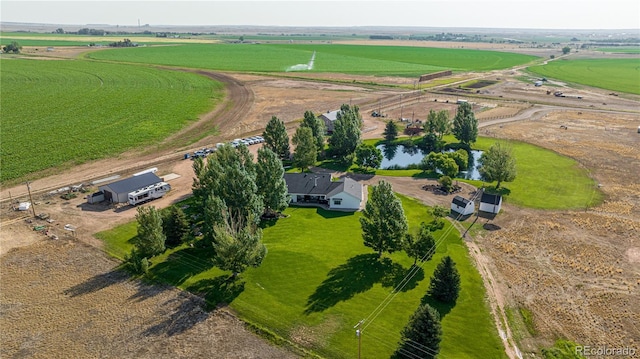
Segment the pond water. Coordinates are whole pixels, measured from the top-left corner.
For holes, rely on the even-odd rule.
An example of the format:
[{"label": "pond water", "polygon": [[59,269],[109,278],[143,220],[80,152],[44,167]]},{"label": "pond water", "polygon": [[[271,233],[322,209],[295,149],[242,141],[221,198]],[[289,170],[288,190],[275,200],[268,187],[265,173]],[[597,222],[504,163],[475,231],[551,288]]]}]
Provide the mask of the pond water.
[{"label": "pond water", "polygon": [[[388,169],[391,167],[404,168],[407,166],[420,163],[426,154],[417,147],[406,147],[402,145],[387,146],[383,144],[376,146],[383,154],[383,159],[379,169]],[[459,173],[457,177],[467,179],[480,180],[480,174],[476,167],[482,152],[478,150],[472,150],[469,160],[469,168],[465,171]]]}]

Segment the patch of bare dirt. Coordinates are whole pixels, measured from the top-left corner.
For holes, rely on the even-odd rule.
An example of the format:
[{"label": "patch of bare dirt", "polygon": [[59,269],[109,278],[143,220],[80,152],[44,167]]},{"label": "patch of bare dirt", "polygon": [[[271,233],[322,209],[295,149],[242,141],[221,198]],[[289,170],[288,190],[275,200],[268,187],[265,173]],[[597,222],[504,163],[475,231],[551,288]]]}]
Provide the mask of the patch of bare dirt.
[{"label": "patch of bare dirt", "polygon": [[295,358],[293,354],[269,344],[248,331],[240,321],[223,309],[210,312],[204,311],[204,299],[171,287],[153,286],[129,279],[128,275],[115,270],[117,263],[105,257],[102,252],[70,238],[62,238],[57,240],[46,240],[27,247],[16,249],[3,256],[0,262],[0,315],[1,339],[0,356],[8,358],[55,358],[59,357],[148,358]]}]

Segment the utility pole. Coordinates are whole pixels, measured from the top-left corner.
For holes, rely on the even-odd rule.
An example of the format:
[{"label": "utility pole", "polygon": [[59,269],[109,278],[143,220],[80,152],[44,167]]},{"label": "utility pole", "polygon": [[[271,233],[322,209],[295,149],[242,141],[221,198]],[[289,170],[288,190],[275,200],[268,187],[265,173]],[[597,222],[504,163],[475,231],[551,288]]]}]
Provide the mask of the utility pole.
[{"label": "utility pole", "polygon": [[30,188],[30,181],[27,181],[26,183],[28,191],[29,197],[31,204],[32,212],[34,217],[36,217],[35,207],[34,204],[31,193]]},{"label": "utility pole", "polygon": [[354,329],[356,329],[356,336],[358,339],[358,354],[357,358],[360,359],[361,357],[361,341],[363,329],[358,328],[361,327],[365,320],[364,319],[360,321],[354,326]]}]

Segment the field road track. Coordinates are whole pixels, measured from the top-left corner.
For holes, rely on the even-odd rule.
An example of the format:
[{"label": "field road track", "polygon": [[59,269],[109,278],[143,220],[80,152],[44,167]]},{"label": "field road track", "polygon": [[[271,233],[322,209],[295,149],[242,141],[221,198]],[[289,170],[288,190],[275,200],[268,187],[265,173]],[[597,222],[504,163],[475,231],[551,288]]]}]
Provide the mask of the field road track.
[{"label": "field road track", "polygon": [[[123,175],[162,164],[180,160],[184,157],[182,152],[176,153],[176,147],[158,152],[141,155],[137,152],[123,154],[119,158],[105,159],[77,166],[63,173],[31,181],[31,189],[33,196],[57,190],[64,187],[81,183],[86,183],[118,174]],[[193,72],[223,83],[225,87],[226,95],[223,101],[212,111],[202,116],[200,120],[165,140],[161,143],[167,143],[180,136],[185,136],[194,131],[200,131],[204,123],[211,121],[217,126],[219,133],[231,133],[235,125],[250,109],[253,105],[255,97],[253,91],[245,86],[242,82],[226,74],[200,70],[182,70]],[[3,186],[0,191],[0,202],[4,203],[11,199],[23,198],[28,195],[26,184],[21,184],[7,188]]]}]

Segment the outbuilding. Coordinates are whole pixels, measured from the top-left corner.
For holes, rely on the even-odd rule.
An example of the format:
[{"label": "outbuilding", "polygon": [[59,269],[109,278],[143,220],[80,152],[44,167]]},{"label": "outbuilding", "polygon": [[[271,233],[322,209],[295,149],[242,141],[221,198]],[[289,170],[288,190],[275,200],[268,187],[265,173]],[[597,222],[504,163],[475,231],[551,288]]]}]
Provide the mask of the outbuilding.
[{"label": "outbuilding", "polygon": [[460,196],[455,196],[452,201],[451,206],[451,210],[456,213],[462,216],[467,216],[473,214],[475,210],[475,203],[468,199],[464,198]]},{"label": "outbuilding", "polygon": [[128,194],[137,190],[162,182],[162,179],[158,177],[155,173],[147,172],[118,181],[107,184],[108,185],[99,186],[98,191],[104,193],[104,200],[116,203],[128,203]]},{"label": "outbuilding", "polygon": [[480,201],[479,210],[485,212],[493,214],[497,214],[500,212],[502,201],[502,196],[498,194],[493,194],[487,193],[483,191]]},{"label": "outbuilding", "polygon": [[327,133],[332,133],[334,128],[334,123],[337,119],[337,116],[340,111],[341,110],[336,110],[334,111],[328,111],[319,116],[319,118],[323,120]]}]

